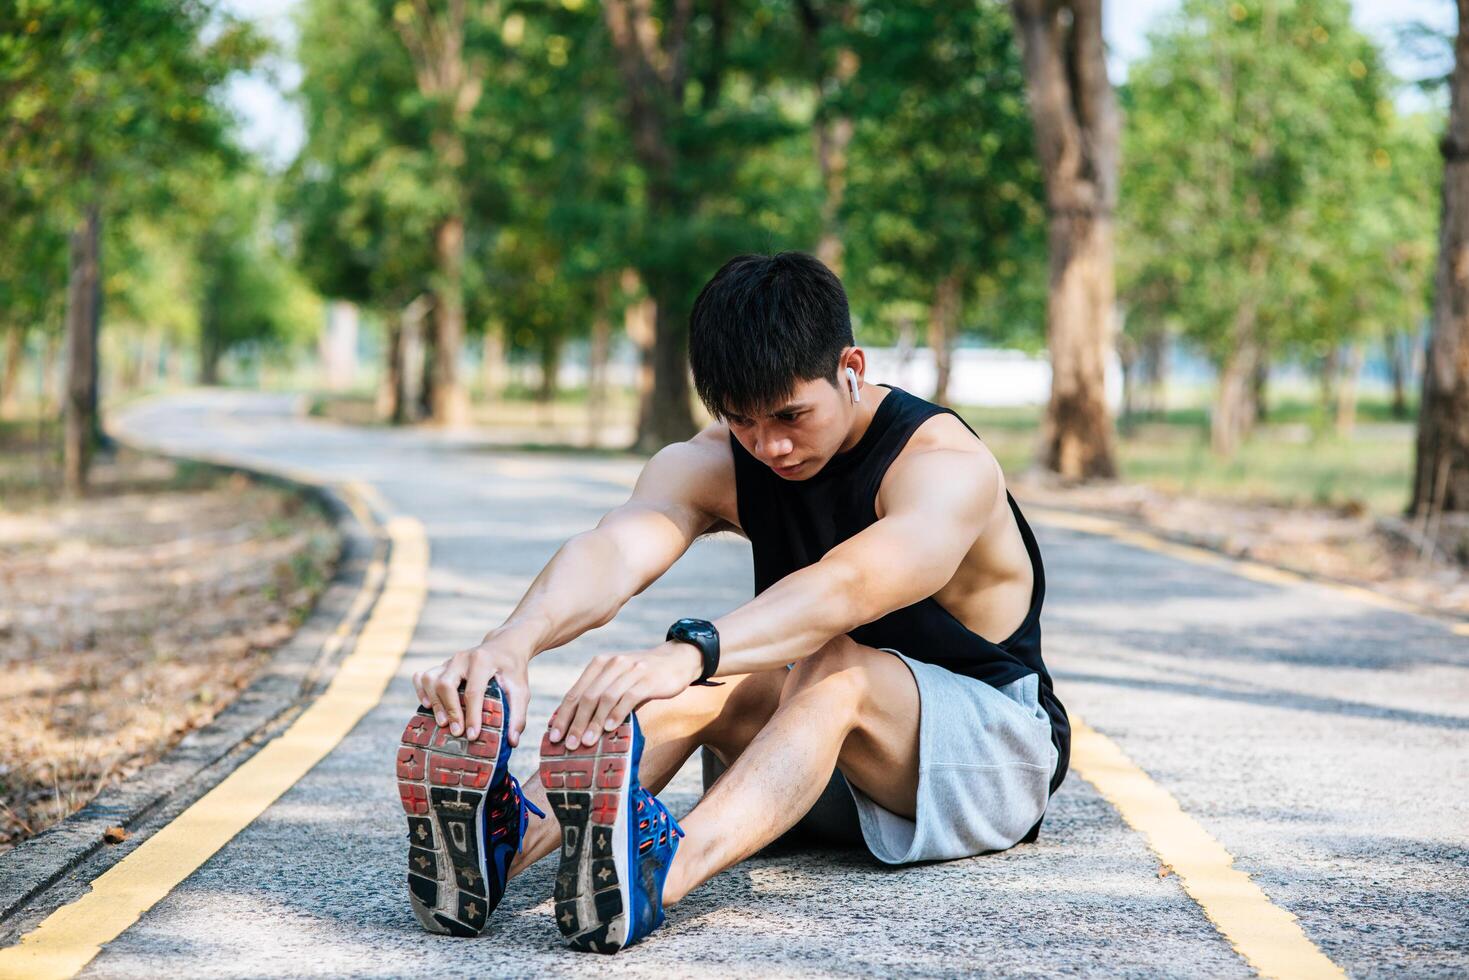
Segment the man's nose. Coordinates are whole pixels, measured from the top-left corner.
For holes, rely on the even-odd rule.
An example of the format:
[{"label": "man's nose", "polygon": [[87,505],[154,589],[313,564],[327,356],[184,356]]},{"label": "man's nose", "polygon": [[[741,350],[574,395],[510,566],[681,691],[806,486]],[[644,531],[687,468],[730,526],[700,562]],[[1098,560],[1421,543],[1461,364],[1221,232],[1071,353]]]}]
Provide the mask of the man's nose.
[{"label": "man's nose", "polygon": [[787,437],[768,441],[764,443],[764,450],[772,461],[784,458],[793,450],[793,441]]}]

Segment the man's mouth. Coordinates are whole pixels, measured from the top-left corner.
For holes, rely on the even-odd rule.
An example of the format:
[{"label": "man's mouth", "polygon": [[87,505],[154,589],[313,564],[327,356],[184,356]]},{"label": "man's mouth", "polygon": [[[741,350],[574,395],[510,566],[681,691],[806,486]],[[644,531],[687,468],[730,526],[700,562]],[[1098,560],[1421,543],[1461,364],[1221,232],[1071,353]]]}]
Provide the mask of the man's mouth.
[{"label": "man's mouth", "polygon": [[804,464],[802,463],[797,463],[786,467],[776,466],[774,468],[778,474],[784,475],[788,475],[798,469]]}]

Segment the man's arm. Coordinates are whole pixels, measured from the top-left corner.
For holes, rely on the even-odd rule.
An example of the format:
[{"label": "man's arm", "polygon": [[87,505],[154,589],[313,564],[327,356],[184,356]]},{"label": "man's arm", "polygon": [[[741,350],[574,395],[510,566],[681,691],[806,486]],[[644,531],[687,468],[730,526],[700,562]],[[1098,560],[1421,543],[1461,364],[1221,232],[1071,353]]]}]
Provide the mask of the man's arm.
[{"label": "man's arm", "polygon": [[723,466],[712,426],[689,441],[665,446],[644,465],[628,501],[606,514],[595,528],[570,537],[538,574],[504,624],[490,631],[476,647],[459,652],[437,667],[413,675],[420,701],[435,712],[436,720],[455,734],[477,735],[484,691],[492,675],[499,677],[511,704],[510,741],[515,746],[523,729],[528,698],[527,667],[529,660],[610,621],[627,602],[667,571],[699,536],[712,528],[717,519],[707,508]]},{"label": "man's arm", "polygon": [[[952,578],[966,553],[1004,503],[1003,478],[994,456],[983,446],[978,451],[936,450],[913,454],[892,464],[879,494],[884,517],[823,555],[819,561],[784,577],[750,601],[714,622],[720,636],[720,662],[716,677],[777,668],[810,655],[834,637],[933,595]],[[645,701],[676,696],[700,675],[702,665],[699,651],[691,644],[669,641],[648,650],[594,658],[552,716],[549,734],[552,742],[565,738],[568,749],[588,743],[617,725]]]},{"label": "man's arm", "polygon": [[896,462],[884,481],[880,496],[885,516],[831,550],[818,561],[779,580],[755,598],[715,622],[720,638],[720,674],[736,674],[780,667],[809,655],[835,637],[934,594],[951,580],[963,558],[1005,501],[1000,466],[987,448],[977,452],[941,449],[918,453]]}]

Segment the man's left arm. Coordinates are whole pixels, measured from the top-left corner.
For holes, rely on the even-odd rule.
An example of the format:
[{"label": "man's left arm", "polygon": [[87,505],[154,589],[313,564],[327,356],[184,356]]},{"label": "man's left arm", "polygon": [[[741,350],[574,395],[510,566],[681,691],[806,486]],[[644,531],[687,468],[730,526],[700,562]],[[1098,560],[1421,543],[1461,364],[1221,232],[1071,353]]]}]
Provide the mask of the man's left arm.
[{"label": "man's left arm", "polygon": [[[968,550],[1005,500],[1000,466],[987,449],[974,452],[943,449],[913,454],[890,467],[879,495],[885,516],[829,551],[819,561],[788,574],[747,603],[714,621],[720,639],[720,663],[715,677],[784,667],[815,652],[832,638],[935,594],[952,578]],[[647,651],[595,656],[552,717],[551,736],[554,742],[568,731],[567,745],[572,748],[620,724],[628,713],[647,700],[676,696],[700,675],[703,659],[691,644],[669,641]],[[558,720],[570,719],[564,730]]]}]

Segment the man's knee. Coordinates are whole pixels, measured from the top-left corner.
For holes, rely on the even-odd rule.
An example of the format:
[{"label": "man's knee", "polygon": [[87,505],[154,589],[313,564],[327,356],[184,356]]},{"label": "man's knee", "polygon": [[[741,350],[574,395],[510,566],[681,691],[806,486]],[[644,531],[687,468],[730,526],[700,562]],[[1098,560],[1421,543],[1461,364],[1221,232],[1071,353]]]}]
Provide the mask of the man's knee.
[{"label": "man's knee", "polygon": [[781,691],[781,703],[799,694],[810,692],[856,707],[867,694],[869,683],[868,667],[874,650],[858,643],[845,633],[831,639],[815,652],[795,663]]}]

